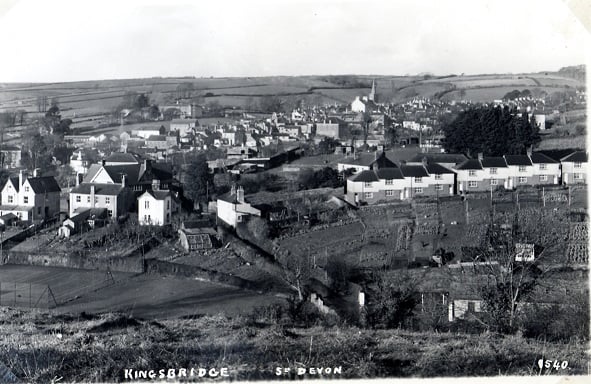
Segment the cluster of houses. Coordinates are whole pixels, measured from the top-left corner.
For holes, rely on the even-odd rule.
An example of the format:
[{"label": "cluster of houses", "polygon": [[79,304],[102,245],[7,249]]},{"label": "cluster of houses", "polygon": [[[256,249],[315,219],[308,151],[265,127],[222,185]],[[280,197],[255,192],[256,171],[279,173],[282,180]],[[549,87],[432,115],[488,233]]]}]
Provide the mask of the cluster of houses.
[{"label": "cluster of houses", "polygon": [[498,157],[485,157],[481,155],[474,159],[467,159],[464,155],[444,154],[418,154],[408,162],[399,166],[387,158],[385,153],[376,153],[373,159],[355,158],[338,163],[338,171],[349,171],[355,174],[346,181],[345,199],[350,203],[357,205],[396,200],[404,200],[422,196],[448,196],[473,192],[491,191],[501,187],[509,191],[523,186],[568,185],[586,183],[588,153],[581,151],[575,151],[557,160],[541,152],[530,152],[525,155],[506,155]]}]

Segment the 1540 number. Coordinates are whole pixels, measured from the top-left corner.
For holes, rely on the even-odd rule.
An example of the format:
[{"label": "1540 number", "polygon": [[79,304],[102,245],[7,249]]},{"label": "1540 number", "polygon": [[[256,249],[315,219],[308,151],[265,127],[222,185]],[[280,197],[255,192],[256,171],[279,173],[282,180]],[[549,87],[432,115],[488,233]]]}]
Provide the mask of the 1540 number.
[{"label": "1540 number", "polygon": [[567,369],[568,365],[568,361],[548,360],[543,359],[539,359],[537,362],[539,368],[553,369],[557,370],[562,369],[562,370]]}]

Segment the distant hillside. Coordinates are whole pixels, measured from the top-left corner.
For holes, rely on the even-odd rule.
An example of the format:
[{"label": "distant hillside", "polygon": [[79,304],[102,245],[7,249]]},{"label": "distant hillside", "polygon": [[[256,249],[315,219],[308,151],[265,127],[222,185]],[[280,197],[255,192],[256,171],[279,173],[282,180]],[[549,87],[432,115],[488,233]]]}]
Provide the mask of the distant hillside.
[{"label": "distant hillside", "polygon": [[48,101],[57,100],[64,118],[97,117],[110,113],[123,101],[126,92],[146,93],[152,102],[161,105],[173,103],[180,94],[202,105],[214,104],[224,107],[236,107],[256,110],[264,98],[279,97],[287,109],[302,103],[307,105],[328,104],[348,104],[358,96],[369,95],[372,81],[376,81],[378,102],[401,102],[417,97],[446,100],[471,100],[477,102],[489,102],[515,90],[521,91],[528,90],[537,97],[585,86],[585,66],[564,67],[557,72],[522,74],[455,75],[437,76],[427,73],[413,76],[331,75],[319,76],[294,76],[206,78],[194,77],[105,80],[97,80],[63,83],[28,83],[0,84],[0,111],[13,110],[24,110],[30,113],[37,112],[37,97],[47,97]]},{"label": "distant hillside", "polygon": [[584,83],[586,78],[586,69],[585,65],[579,65],[577,66],[570,66],[561,68],[557,73],[575,79]]}]

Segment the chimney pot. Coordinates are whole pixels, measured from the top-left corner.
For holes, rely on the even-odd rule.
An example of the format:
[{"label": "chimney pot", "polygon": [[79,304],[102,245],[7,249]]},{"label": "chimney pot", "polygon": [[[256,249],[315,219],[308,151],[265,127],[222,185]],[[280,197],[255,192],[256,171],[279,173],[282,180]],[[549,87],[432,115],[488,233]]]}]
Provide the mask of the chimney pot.
[{"label": "chimney pot", "polygon": [[478,154],[478,160],[482,160],[483,158],[483,154],[484,153],[480,152]]}]

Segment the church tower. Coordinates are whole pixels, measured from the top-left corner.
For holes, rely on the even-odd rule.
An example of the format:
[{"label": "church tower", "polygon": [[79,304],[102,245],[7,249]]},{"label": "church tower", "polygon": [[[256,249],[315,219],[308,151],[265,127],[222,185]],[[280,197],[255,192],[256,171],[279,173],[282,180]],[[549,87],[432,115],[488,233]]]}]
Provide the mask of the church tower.
[{"label": "church tower", "polygon": [[370,101],[377,102],[376,97],[376,89],[375,78],[372,82],[372,87],[369,95],[368,98]]}]

